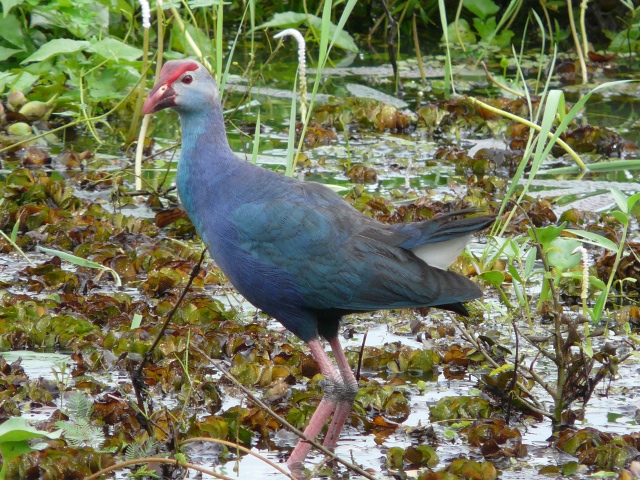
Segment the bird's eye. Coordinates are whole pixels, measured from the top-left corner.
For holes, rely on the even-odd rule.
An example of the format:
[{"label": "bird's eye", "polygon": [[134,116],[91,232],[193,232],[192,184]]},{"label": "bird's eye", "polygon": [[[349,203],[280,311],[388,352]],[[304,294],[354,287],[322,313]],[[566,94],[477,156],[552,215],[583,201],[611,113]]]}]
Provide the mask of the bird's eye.
[{"label": "bird's eye", "polygon": [[185,75],[181,80],[183,84],[187,84],[187,85],[192,83],[193,79],[194,78],[190,75]]}]

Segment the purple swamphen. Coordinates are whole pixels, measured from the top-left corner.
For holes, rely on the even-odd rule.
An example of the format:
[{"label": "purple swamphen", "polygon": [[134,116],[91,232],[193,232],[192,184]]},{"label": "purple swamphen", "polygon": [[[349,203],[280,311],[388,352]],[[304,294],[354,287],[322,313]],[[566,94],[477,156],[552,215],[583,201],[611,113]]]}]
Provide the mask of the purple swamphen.
[{"label": "purple swamphen", "polygon": [[[342,198],[322,185],[299,181],[240,160],[228,146],[219,94],[215,81],[202,64],[189,60],[178,60],[165,63],[158,82],[150,92],[142,111],[149,114],[171,107],[181,116],[182,148],[177,175],[178,191],[185,209],[215,261],[238,291],[251,303],[273,317],[308,344],[326,380],[325,394],[304,433],[309,438],[315,438],[333,411],[333,417],[324,440],[325,447],[334,448],[358,390],[357,383],[337,337],[340,319],[350,313],[402,308],[436,306],[465,315],[467,311],[462,303],[481,297],[481,288],[462,275],[445,270],[465,246],[473,233],[492,224],[493,216],[480,216],[457,219],[447,215],[426,222],[386,225],[369,218],[346,203]],[[289,466],[299,465],[308,455],[310,444],[300,441],[288,460]],[[338,366],[337,371],[319,337],[328,340]]]}]

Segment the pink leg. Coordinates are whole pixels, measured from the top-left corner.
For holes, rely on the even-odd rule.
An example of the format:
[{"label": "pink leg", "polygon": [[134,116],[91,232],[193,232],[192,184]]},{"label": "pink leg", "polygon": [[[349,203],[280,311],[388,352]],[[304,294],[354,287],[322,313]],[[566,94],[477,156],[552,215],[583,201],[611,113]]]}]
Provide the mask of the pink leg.
[{"label": "pink leg", "polygon": [[336,359],[341,376],[343,385],[343,394],[338,400],[335,412],[324,441],[323,445],[330,449],[334,449],[337,443],[341,431],[351,411],[352,405],[358,390],[358,384],[356,379],[352,372],[338,338],[334,338],[329,343]]},{"label": "pink leg", "polygon": [[344,424],[349,416],[352,406],[351,402],[338,402],[331,422],[322,445],[331,450],[335,448]]},{"label": "pink leg", "polygon": [[[333,411],[336,405],[334,401],[325,397],[322,400],[312,417],[308,425],[304,431],[305,436],[310,439],[314,439],[318,434]],[[290,468],[298,464],[302,464],[311,449],[311,445],[307,442],[301,439],[297,444],[287,461]]]},{"label": "pink leg", "polygon": [[[351,410],[352,404],[358,391],[357,382],[351,370],[343,350],[337,338],[333,339],[329,343],[334,353],[338,366],[339,374],[324,348],[320,340],[316,338],[308,342],[312,354],[316,360],[326,381],[326,393],[304,432],[305,436],[310,439],[314,439],[321,430],[328,418],[335,409],[335,413],[324,441],[324,446],[334,449],[343,426]],[[310,443],[300,440],[287,461],[291,471],[298,470],[311,449]]]},{"label": "pink leg", "polygon": [[[304,432],[305,436],[310,439],[314,439],[318,434],[335,408],[336,404],[336,400],[333,396],[325,395],[310,420]],[[324,375],[327,382],[341,382],[341,378],[324,349],[320,340],[316,338],[308,342],[309,347],[320,368],[322,374]],[[298,463],[302,463],[308,454],[311,448],[310,444],[300,439],[286,463],[291,467]]]},{"label": "pink leg", "polygon": [[335,357],[342,379],[345,385],[352,386],[357,386],[357,381],[353,373],[339,341],[336,337],[329,342]]}]

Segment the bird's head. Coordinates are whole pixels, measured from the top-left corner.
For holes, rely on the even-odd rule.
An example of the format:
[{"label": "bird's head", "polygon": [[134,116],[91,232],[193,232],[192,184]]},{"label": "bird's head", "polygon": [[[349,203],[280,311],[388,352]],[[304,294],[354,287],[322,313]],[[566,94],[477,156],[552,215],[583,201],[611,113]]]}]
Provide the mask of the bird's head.
[{"label": "bird's head", "polygon": [[203,65],[193,60],[174,60],[166,63],[161,70],[160,77],[157,83],[150,92],[141,111],[145,114],[150,114],[166,108],[173,108],[179,112],[195,112],[219,103],[219,95],[215,81]]}]

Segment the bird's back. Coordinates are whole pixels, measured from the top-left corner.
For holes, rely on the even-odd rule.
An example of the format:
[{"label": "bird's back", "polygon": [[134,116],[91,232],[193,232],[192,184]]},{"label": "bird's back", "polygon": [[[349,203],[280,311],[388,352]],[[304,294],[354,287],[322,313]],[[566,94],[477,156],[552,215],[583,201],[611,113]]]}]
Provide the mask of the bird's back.
[{"label": "bird's back", "polygon": [[348,312],[436,305],[453,305],[479,297],[482,293],[475,284],[460,275],[429,266],[408,249],[398,245],[410,242],[415,233],[382,224],[354,209],[335,193],[318,184],[301,182],[236,159],[209,180],[181,171],[179,182],[181,197],[186,198],[185,206],[203,239],[209,245],[213,257],[237,289],[252,303],[278,319],[296,333],[296,328],[287,324],[287,317],[298,317],[310,312],[317,317],[324,312]]}]

